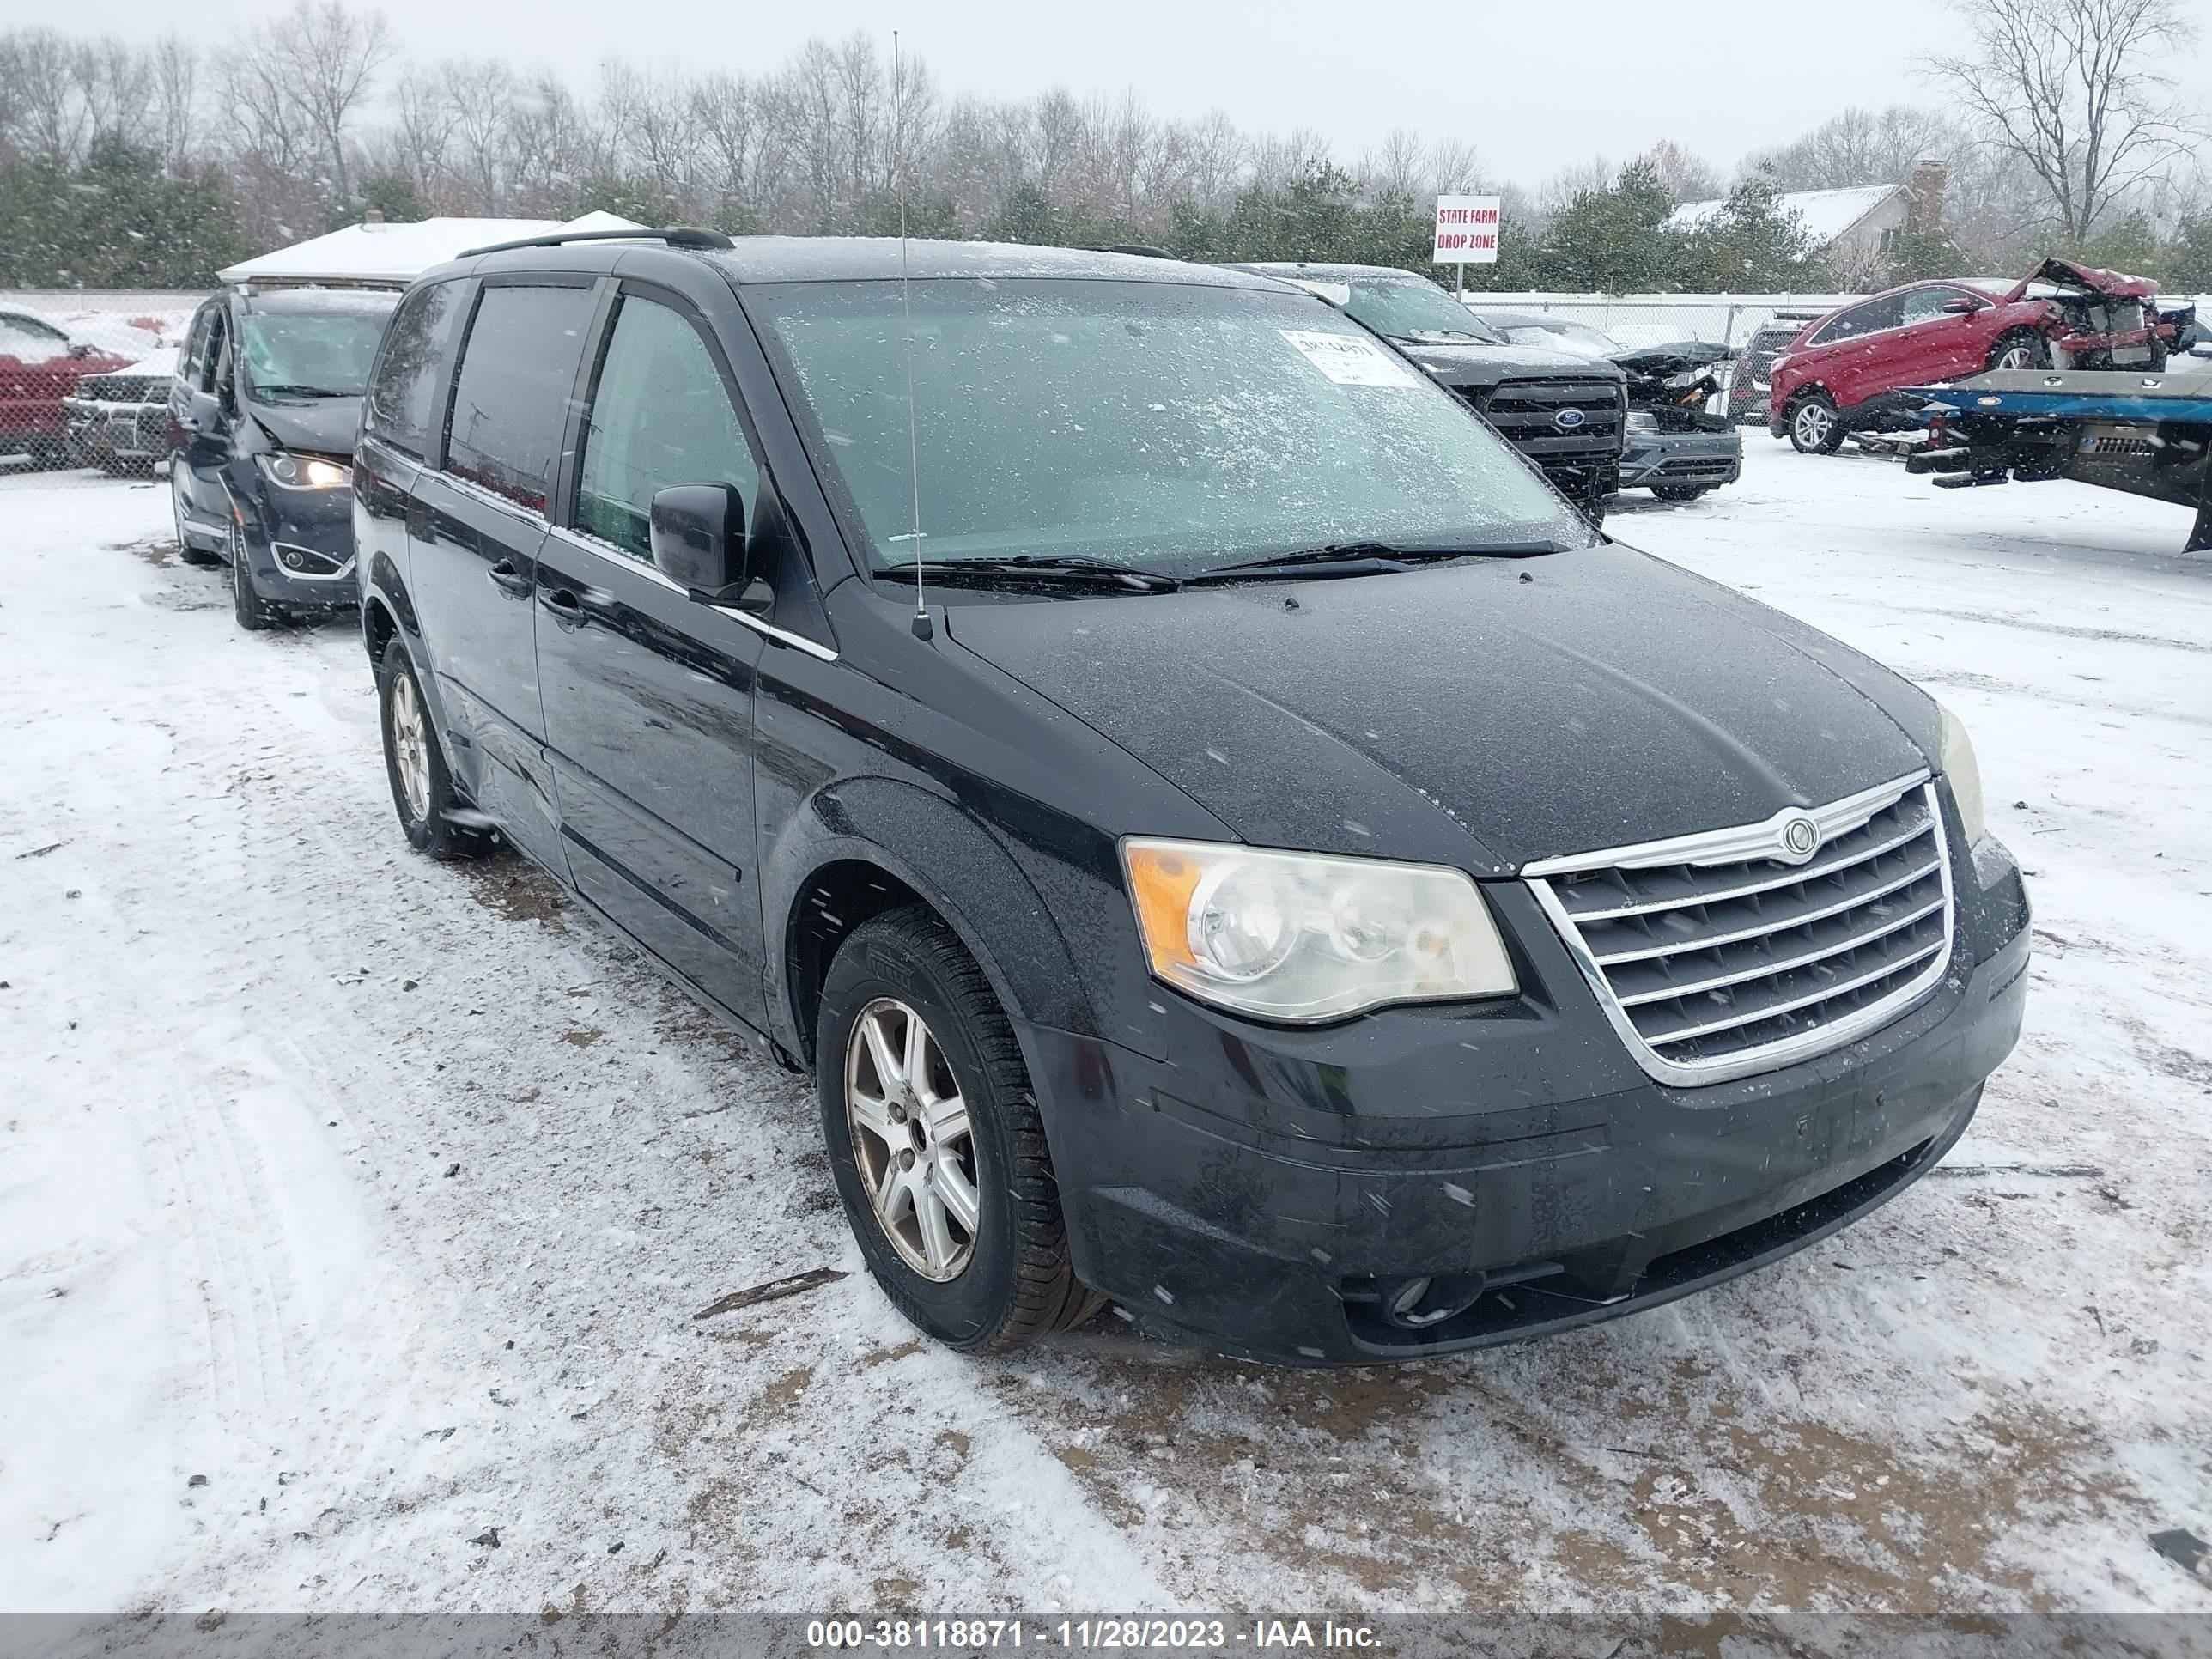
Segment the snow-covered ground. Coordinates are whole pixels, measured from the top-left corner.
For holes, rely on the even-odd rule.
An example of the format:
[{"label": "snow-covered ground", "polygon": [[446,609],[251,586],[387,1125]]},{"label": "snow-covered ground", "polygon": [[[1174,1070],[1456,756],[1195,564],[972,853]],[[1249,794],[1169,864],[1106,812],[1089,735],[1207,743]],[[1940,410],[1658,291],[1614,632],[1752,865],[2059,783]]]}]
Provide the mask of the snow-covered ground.
[{"label": "snow-covered ground", "polygon": [[[1938,690],[1977,731],[1994,823],[2032,872],[2039,945],[2025,1040],[1945,1168],[1856,1229],[1712,1294],[1534,1346],[1365,1374],[1279,1373],[1133,1341],[1114,1318],[1014,1360],[970,1360],[922,1345],[857,1270],[801,1084],[742,1050],[513,861],[467,870],[410,856],[392,826],[364,659],[343,628],[251,637],[233,628],[221,578],[170,556],[165,485],[0,479],[0,1602],[14,1609],[1333,1608],[2212,1608],[2212,1593],[2152,1552],[2145,1534],[2176,1526],[2212,1536],[2207,1321],[2212,1105],[2212,557],[2182,557],[2185,514],[2067,483],[1944,495],[1871,458],[1801,459],[1753,434],[1743,484],[1684,508],[1630,503],[1618,533],[1824,626]],[[851,1274],[813,1293],[697,1320],[725,1292],[822,1266]]]}]

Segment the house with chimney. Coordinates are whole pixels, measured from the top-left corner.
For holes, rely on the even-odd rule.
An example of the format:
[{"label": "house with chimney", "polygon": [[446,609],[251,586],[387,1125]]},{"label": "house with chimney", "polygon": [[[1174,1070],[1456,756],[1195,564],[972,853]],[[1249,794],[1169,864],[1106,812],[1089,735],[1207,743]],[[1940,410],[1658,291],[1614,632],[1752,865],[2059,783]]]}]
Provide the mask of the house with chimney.
[{"label": "house with chimney", "polygon": [[[1863,292],[1880,286],[1902,239],[1914,233],[1936,230],[1941,227],[1947,168],[1943,161],[1928,157],[1917,162],[1908,180],[1901,183],[1783,193],[1777,198],[1778,205],[1799,216],[1814,253],[1826,267],[1834,292]],[[1689,231],[1723,208],[1723,200],[1682,204],[1668,220],[1669,228]]]}]

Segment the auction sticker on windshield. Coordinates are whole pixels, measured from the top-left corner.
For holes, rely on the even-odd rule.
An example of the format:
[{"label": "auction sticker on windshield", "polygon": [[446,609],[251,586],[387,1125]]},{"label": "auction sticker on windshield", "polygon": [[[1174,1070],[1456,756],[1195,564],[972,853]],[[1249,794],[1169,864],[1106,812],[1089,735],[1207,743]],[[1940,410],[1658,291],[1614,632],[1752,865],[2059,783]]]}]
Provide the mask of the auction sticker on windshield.
[{"label": "auction sticker on windshield", "polygon": [[1372,341],[1360,337],[1319,331],[1280,330],[1281,336],[1308,359],[1330,380],[1340,385],[1402,386],[1421,384],[1405,364]]}]

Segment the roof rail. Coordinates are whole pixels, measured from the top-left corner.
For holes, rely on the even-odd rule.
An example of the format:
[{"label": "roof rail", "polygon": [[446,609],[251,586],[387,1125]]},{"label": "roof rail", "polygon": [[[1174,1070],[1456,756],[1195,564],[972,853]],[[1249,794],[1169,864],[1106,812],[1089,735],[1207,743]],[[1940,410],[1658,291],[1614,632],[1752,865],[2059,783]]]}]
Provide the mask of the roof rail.
[{"label": "roof rail", "polygon": [[1173,260],[1178,257],[1168,250],[1155,246],[1125,243],[1086,245],[1086,251],[1105,252],[1121,254]]},{"label": "roof rail", "polygon": [[672,247],[699,249],[730,249],[735,246],[731,238],[723,233],[707,228],[678,226],[657,228],[642,227],[630,228],[580,231],[560,231],[468,249],[458,257],[466,258],[506,251],[600,240],[659,240]]}]

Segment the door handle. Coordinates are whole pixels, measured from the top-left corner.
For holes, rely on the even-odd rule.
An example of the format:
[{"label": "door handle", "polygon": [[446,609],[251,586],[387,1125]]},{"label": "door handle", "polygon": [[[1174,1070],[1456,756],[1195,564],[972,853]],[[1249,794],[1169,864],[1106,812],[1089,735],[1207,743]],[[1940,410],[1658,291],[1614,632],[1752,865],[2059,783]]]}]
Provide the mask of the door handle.
[{"label": "door handle", "polygon": [[489,568],[486,574],[494,585],[510,596],[519,598],[527,597],[532,586],[532,579],[518,571],[512,560],[503,559]]},{"label": "door handle", "polygon": [[571,628],[582,626],[588,619],[581,600],[574,591],[565,588],[541,591],[538,602],[562,625]]}]

